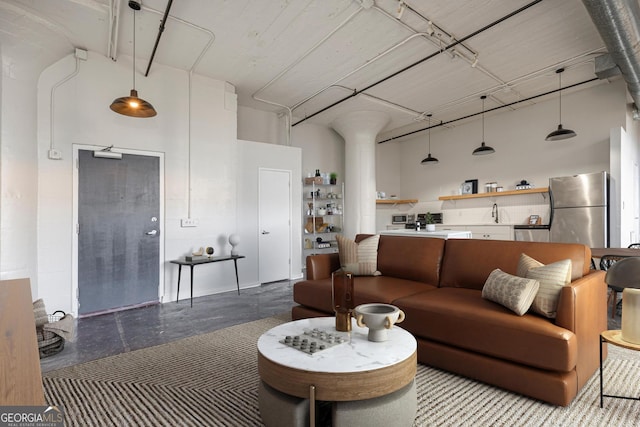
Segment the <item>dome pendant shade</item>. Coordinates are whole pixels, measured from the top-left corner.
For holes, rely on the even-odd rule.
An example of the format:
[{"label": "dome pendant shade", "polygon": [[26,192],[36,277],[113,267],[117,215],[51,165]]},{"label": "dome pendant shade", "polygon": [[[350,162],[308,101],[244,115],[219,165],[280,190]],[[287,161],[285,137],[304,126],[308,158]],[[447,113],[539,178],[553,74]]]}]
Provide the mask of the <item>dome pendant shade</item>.
[{"label": "dome pendant shade", "polygon": [[495,153],[495,149],[491,147],[486,145],[485,142],[482,142],[481,145],[472,152],[473,155],[483,155]]},{"label": "dome pendant shade", "polygon": [[495,153],[495,149],[490,146],[487,146],[484,141],[485,128],[484,117],[485,103],[486,95],[481,96],[482,104],[482,141],[481,145],[477,148],[473,150],[472,155],[483,155]]},{"label": "dome pendant shade", "polygon": [[436,164],[440,161],[439,160],[431,155],[430,149],[431,147],[430,143],[431,141],[430,137],[431,129],[431,120],[432,114],[428,114],[427,117],[429,118],[428,137],[428,156],[421,161],[422,166],[423,165]]},{"label": "dome pendant shade", "polygon": [[429,153],[428,156],[421,161],[421,164],[434,164],[439,162],[439,160],[431,155],[431,153]]},{"label": "dome pendant shade", "polygon": [[157,116],[157,113],[153,106],[148,102],[138,97],[137,89],[135,89],[136,61],[136,30],[135,19],[136,11],[141,9],[140,1],[130,0],[128,4],[133,12],[133,55],[132,59],[133,65],[132,69],[133,73],[133,87],[130,92],[130,96],[117,98],[110,104],[110,109],[115,112],[129,117],[146,118]]},{"label": "dome pendant shade", "polygon": [[157,113],[153,106],[148,102],[138,97],[138,92],[134,89],[132,89],[130,95],[126,97],[121,97],[114,100],[110,106],[110,109],[117,113],[128,116],[133,117],[146,118],[156,116]]},{"label": "dome pendant shade", "polygon": [[553,141],[562,140],[570,138],[577,136],[577,134],[575,131],[568,129],[564,129],[560,123],[557,129],[548,134],[545,140],[549,141]]},{"label": "dome pendant shade", "polygon": [[564,129],[561,123],[562,121],[562,98],[561,91],[562,93],[561,73],[564,72],[564,68],[561,68],[555,71],[558,75],[559,81],[559,124],[557,129],[548,134],[545,140],[548,141],[555,141],[567,139],[577,136],[577,134],[575,131],[568,129]]}]

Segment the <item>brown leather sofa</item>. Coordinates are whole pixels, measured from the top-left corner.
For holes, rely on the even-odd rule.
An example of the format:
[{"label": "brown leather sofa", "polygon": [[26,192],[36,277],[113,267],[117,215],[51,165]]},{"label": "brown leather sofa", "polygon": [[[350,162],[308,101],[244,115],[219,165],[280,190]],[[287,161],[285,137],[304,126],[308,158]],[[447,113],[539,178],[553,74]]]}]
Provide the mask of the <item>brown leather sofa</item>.
[{"label": "brown leather sofa", "polygon": [[[354,279],[354,305],[375,302],[389,303],[400,307],[406,314],[406,319],[401,326],[413,334],[418,341],[418,360],[422,363],[449,371],[557,405],[567,406],[599,367],[599,335],[607,326],[604,272],[590,269],[590,248],[577,244],[461,239],[444,239],[382,235],[378,247],[378,266],[381,276],[359,276]],[[482,298],[481,291],[488,276],[496,267],[515,276],[519,258],[522,252],[545,264],[565,259],[572,259],[572,283],[562,289],[555,320],[529,313],[519,316],[500,305]],[[321,254],[307,257],[307,279],[294,284],[294,301],[299,305],[292,308],[293,319],[333,315],[331,300],[331,273],[340,268],[338,254]],[[367,235],[359,235],[355,241],[363,240]]]}]

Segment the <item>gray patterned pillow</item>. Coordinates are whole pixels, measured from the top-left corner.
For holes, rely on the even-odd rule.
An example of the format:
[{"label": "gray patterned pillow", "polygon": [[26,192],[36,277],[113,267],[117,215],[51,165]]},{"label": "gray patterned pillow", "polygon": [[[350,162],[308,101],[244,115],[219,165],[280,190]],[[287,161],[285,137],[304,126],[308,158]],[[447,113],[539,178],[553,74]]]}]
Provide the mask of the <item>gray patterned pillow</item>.
[{"label": "gray patterned pillow", "polygon": [[538,291],[540,284],[537,280],[518,277],[504,272],[499,269],[495,269],[488,277],[482,289],[482,297],[489,300],[504,306],[520,316],[524,315],[529,309]]}]

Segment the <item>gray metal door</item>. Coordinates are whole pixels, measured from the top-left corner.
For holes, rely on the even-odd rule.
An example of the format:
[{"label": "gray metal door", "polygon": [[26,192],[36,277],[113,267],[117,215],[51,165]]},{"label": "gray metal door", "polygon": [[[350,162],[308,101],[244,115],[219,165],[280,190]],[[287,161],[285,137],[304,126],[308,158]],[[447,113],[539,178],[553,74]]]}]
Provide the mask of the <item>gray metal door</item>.
[{"label": "gray metal door", "polygon": [[93,151],[78,150],[78,286],[79,314],[98,313],[158,301],[159,287],[159,259],[160,161],[158,157],[124,154],[121,159],[93,158]]}]

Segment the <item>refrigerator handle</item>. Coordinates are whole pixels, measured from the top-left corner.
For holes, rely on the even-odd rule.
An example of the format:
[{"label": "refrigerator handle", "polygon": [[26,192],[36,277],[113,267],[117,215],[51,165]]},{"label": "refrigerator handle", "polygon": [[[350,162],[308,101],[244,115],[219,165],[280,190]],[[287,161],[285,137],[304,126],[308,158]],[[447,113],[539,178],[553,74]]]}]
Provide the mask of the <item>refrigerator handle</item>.
[{"label": "refrigerator handle", "polygon": [[553,194],[550,186],[549,189],[549,193],[550,213],[549,222],[549,226],[550,228],[553,222],[554,212],[554,201]]}]

